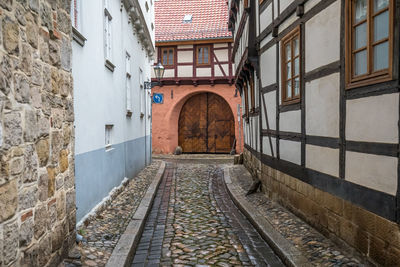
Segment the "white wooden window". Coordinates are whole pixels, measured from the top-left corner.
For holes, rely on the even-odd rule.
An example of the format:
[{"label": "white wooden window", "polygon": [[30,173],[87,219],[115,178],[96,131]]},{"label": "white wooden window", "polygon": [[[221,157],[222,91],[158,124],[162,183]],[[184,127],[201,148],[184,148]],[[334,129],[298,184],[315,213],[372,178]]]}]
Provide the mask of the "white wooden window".
[{"label": "white wooden window", "polygon": [[105,59],[111,62],[112,56],[112,17],[110,12],[108,0],[104,0],[104,39],[105,55]]},{"label": "white wooden window", "polygon": [[108,124],[106,125],[105,126],[105,145],[106,149],[110,149],[112,145],[112,136],[113,126],[112,124]]},{"label": "white wooden window", "polygon": [[132,112],[132,102],[131,83],[131,58],[129,53],[127,51],[126,54],[126,77],[126,103],[127,115],[131,116]]},{"label": "white wooden window", "polygon": [[147,104],[147,110],[148,118],[150,118],[152,114],[151,112],[152,112],[151,108],[152,110],[151,94],[150,90],[147,90],[147,96],[146,100]]},{"label": "white wooden window", "polygon": [[127,51],[126,56],[126,72],[127,76],[131,77],[131,57],[129,53]]},{"label": "white wooden window", "polygon": [[145,93],[144,86],[143,71],[140,67],[139,70],[139,78],[140,96],[140,107],[141,117],[143,117],[145,112]]}]

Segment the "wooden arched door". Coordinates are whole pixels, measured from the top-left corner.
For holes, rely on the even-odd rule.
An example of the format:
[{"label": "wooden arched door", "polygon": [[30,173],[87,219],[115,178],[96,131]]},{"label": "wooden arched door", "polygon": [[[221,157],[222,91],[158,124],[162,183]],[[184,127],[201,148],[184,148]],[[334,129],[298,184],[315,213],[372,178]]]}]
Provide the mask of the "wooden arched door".
[{"label": "wooden arched door", "polygon": [[193,96],[186,101],[181,111],[179,119],[179,145],[181,146],[184,153],[228,153],[231,151],[235,137],[235,128],[233,115],[229,105],[222,97],[212,93],[202,93]]}]

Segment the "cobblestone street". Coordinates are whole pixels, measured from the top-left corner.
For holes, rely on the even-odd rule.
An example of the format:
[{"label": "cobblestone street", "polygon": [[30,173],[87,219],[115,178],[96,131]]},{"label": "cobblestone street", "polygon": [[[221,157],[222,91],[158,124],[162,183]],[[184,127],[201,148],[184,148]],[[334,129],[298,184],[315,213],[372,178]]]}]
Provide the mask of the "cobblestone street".
[{"label": "cobblestone street", "polygon": [[143,233],[136,251],[132,266],[215,266],[278,266],[282,265],[279,259],[247,220],[234,205],[227,192],[223,180],[223,171],[218,165],[208,164],[184,164],[179,162],[175,163],[168,164]]}]

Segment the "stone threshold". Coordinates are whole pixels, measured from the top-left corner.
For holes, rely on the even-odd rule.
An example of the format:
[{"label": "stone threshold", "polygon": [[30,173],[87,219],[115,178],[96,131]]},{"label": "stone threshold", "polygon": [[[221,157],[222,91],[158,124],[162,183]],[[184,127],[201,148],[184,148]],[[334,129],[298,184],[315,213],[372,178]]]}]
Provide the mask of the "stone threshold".
[{"label": "stone threshold", "polygon": [[164,173],[166,164],[162,161],[159,169],[153,181],[148,188],[133,216],[125,231],[119,240],[116,246],[113,251],[111,256],[106,265],[106,267],[124,266],[129,266],[141,236],[147,218],[151,209],[157,190],[159,186]]}]

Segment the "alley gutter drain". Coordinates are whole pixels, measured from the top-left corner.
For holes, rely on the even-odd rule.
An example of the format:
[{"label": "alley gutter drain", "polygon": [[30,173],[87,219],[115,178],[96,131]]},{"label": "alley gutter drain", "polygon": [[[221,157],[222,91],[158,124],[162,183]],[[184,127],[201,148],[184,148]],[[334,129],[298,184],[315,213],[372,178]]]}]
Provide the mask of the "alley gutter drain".
[{"label": "alley gutter drain", "polygon": [[231,167],[226,167],[224,170],[224,180],[227,187],[229,194],[234,202],[241,211],[249,220],[257,230],[259,233],[286,265],[292,267],[301,266],[301,267],[310,265],[309,261],[286,239],[276,230],[268,220],[264,218],[250,202],[246,200],[244,190],[232,183],[230,173]]},{"label": "alley gutter drain", "polygon": [[124,267],[129,266],[132,260],[137,246],[144,228],[145,222],[150,212],[157,190],[159,186],[164,173],[166,164],[165,161],[162,161],[159,169],[153,181],[148,188],[125,231],[119,240],[116,246],[113,251],[111,256],[106,265],[106,267],[114,267],[119,266]]}]

